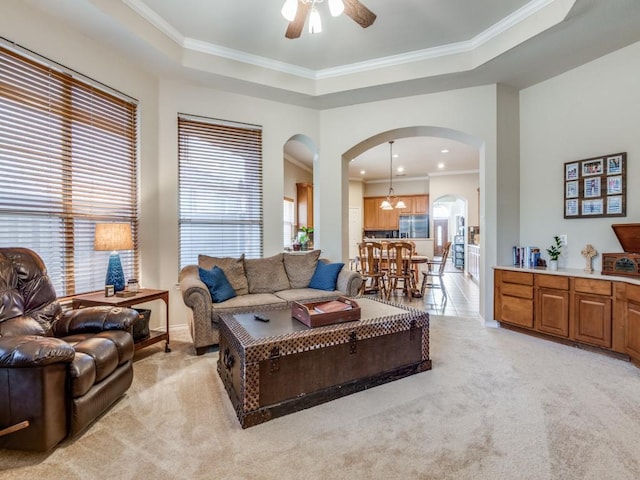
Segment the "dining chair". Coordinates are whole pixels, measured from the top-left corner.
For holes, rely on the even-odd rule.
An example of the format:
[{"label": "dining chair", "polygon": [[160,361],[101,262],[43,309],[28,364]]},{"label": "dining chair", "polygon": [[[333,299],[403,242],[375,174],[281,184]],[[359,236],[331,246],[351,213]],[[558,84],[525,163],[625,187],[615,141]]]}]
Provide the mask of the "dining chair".
[{"label": "dining chair", "polygon": [[[376,292],[380,294],[381,298],[384,298],[386,294],[385,273],[382,269],[381,260],[382,262],[382,246],[380,242],[367,241],[358,244],[359,255],[358,258],[358,270],[363,278],[363,283],[359,294],[364,294]],[[367,284],[370,279],[370,285]]]},{"label": "dining chair", "polygon": [[[443,248],[442,256],[440,260],[430,260],[427,264],[427,270],[422,272],[423,278],[420,292],[423,298],[427,287],[432,288],[440,288],[445,298],[447,294],[443,279],[444,275],[444,271],[451,246],[451,242],[446,242]],[[438,278],[439,282],[438,284],[434,283],[434,278]]]},{"label": "dining chair", "polygon": [[[398,288],[402,288],[403,292],[407,294],[408,299],[411,300],[413,295],[413,290],[415,285],[411,259],[413,254],[413,246],[409,243],[405,241],[398,241],[396,242],[389,242],[386,246],[386,251],[382,254],[388,260],[388,270],[387,274],[388,284],[387,299],[389,299],[392,291],[395,292]],[[403,281],[401,287],[397,286],[399,281]]]}]

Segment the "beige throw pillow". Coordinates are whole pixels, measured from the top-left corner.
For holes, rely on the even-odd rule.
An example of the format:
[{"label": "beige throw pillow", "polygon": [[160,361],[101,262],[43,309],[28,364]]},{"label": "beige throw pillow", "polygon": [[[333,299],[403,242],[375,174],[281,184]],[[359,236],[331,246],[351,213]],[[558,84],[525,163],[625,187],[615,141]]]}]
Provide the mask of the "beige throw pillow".
[{"label": "beige throw pillow", "polygon": [[215,265],[222,269],[227,279],[235,291],[237,295],[245,295],[249,293],[248,284],[244,266],[244,253],[239,258],[221,257],[212,257],[202,254],[198,256],[198,265],[204,269],[211,270]]},{"label": "beige throw pillow", "polygon": [[283,263],[283,254],[281,253],[268,258],[254,259],[245,259],[245,269],[247,277],[249,289],[249,293],[272,293],[281,290],[285,290],[290,288],[290,284]]},{"label": "beige throw pillow", "polygon": [[314,250],[308,253],[298,254],[284,253],[284,266],[292,289],[307,288],[314,273],[316,268],[317,262],[321,252],[320,250]]}]

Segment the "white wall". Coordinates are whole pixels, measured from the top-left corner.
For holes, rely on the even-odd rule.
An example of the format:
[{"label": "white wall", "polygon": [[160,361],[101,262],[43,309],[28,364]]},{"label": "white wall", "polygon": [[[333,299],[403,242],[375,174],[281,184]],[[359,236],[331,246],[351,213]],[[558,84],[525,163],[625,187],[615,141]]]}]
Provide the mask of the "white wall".
[{"label": "white wall", "polygon": [[284,197],[292,198],[297,203],[297,183],[308,183],[313,184],[313,173],[297,165],[290,162],[285,159],[284,162],[284,176],[283,189]]},{"label": "white wall", "polygon": [[[420,195],[429,193],[429,184],[430,182],[428,178],[420,179],[393,179],[393,187],[395,195]],[[366,183],[364,188],[365,196],[386,196],[389,191],[389,180],[385,182]]]},{"label": "white wall", "polygon": [[[584,268],[585,262],[579,251],[589,242],[600,252],[621,252],[622,248],[611,229],[610,224],[640,222],[640,178],[638,164],[640,153],[640,61],[640,43],[636,43],[557,77],[522,91],[520,95],[521,129],[520,196],[520,244],[535,245],[545,249],[550,245],[554,234],[568,234],[568,246],[560,258],[560,266]],[[589,219],[563,219],[563,205],[564,197],[563,170],[565,162],[573,161],[623,151],[627,152],[627,216]],[[601,254],[593,259],[594,270],[601,270]]]},{"label": "white wall", "polygon": [[454,175],[433,176],[430,181],[430,214],[433,218],[433,203],[443,196],[448,195],[453,195],[467,201],[467,212],[465,212],[465,225],[478,225],[479,219],[478,189],[479,187],[479,173],[468,174]]}]

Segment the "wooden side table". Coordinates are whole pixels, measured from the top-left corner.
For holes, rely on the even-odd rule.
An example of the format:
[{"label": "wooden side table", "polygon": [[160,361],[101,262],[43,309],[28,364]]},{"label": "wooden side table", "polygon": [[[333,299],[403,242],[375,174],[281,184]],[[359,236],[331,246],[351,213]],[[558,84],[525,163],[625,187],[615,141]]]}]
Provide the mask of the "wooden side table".
[{"label": "wooden side table", "polygon": [[72,299],[72,308],[107,305],[108,306],[129,307],[154,300],[163,300],[166,306],[166,326],[165,331],[150,330],[150,336],[135,343],[135,350],[138,350],[161,341],[165,339],[165,352],[170,352],[169,341],[169,292],[166,290],[140,289],[140,291],[133,296],[125,297],[112,296],[106,297],[103,292],[96,292],[77,296]]}]

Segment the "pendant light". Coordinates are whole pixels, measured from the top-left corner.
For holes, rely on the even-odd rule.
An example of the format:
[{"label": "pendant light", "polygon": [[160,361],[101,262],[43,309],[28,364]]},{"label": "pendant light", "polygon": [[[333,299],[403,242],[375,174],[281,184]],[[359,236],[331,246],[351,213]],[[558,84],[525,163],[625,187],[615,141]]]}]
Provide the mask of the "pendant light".
[{"label": "pendant light", "polygon": [[394,140],[389,141],[390,149],[390,172],[389,191],[387,196],[385,200],[381,203],[380,208],[384,210],[402,209],[407,208],[405,203],[400,199],[398,200],[395,195],[392,185],[393,167],[392,163],[393,161],[393,146]]}]

